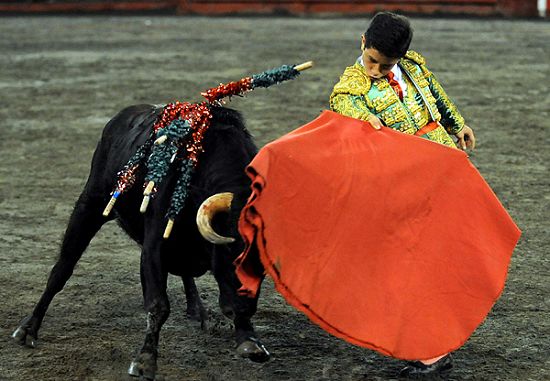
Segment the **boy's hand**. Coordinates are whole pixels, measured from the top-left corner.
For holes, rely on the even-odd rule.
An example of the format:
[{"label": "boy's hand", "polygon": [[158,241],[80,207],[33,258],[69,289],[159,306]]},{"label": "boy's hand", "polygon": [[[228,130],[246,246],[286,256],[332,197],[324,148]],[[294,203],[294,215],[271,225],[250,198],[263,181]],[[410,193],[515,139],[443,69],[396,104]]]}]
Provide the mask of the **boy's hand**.
[{"label": "boy's hand", "polygon": [[384,125],[378,117],[373,114],[370,114],[367,120],[373,127],[374,128],[378,130],[382,128]]},{"label": "boy's hand", "polygon": [[457,138],[457,144],[460,149],[465,150],[468,148],[473,150],[475,147],[475,136],[473,131],[469,126],[465,125],[464,125],[463,129],[458,133],[455,135]]}]

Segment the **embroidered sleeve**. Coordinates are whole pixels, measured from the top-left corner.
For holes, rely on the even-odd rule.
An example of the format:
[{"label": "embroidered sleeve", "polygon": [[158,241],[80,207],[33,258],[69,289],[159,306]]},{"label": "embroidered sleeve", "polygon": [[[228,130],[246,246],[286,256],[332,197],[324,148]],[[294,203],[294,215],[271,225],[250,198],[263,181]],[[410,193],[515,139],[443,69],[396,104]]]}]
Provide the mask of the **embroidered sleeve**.
[{"label": "embroidered sleeve", "polygon": [[458,110],[456,106],[447,95],[443,88],[433,74],[429,72],[428,80],[430,89],[436,100],[436,104],[438,109],[441,114],[441,122],[442,124],[450,134],[455,134],[459,132],[463,129],[465,123],[464,119]]},{"label": "embroidered sleeve", "polygon": [[346,68],[339,81],[334,87],[333,91],[330,97],[330,106],[332,110],[343,115],[366,121],[372,112],[372,102],[365,96],[368,92],[371,86],[371,81],[359,64],[354,65]]},{"label": "embroidered sleeve", "polygon": [[455,105],[448,96],[431,71],[426,66],[426,61],[424,57],[417,52],[411,50],[406,53],[405,58],[409,59],[418,64],[424,77],[428,80],[430,90],[436,101],[436,105],[441,115],[441,122],[442,124],[450,134],[455,134],[461,131],[464,125],[464,119],[459,112]]},{"label": "embroidered sleeve", "polygon": [[364,97],[359,95],[343,94],[337,94],[332,96],[330,102],[331,110],[343,115],[366,121],[372,113],[369,109]]}]

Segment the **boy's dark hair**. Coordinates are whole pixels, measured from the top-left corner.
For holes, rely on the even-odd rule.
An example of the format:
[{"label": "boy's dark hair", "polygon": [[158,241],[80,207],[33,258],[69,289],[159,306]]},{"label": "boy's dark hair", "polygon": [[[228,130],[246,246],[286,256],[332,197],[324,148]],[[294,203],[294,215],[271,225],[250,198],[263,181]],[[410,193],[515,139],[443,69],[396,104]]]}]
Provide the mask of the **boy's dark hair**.
[{"label": "boy's dark hair", "polygon": [[408,19],[406,17],[389,12],[379,12],[373,18],[365,34],[366,48],[374,48],[384,55],[390,58],[400,58],[404,56],[408,50],[413,36],[413,30]]}]

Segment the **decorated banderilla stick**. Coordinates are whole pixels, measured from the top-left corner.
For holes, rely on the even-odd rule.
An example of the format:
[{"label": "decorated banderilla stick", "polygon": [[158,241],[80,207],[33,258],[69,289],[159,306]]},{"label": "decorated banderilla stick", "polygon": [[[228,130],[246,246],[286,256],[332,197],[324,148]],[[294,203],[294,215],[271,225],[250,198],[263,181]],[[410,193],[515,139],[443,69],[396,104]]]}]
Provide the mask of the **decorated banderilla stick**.
[{"label": "decorated banderilla stick", "polygon": [[[210,116],[210,104],[219,104],[223,98],[242,95],[246,92],[258,87],[268,87],[297,77],[301,71],[311,68],[313,64],[312,60],[298,65],[285,65],[233,82],[221,84],[200,94],[208,101],[194,104],[175,102],[165,106],[163,112],[154,125],[151,137],[138,150],[119,174],[117,184],[111,195],[112,196],[103,213],[104,217],[109,215],[118,197],[132,186],[135,180],[135,171],[141,163],[146,162],[148,183],[144,191],[144,198],[140,208],[141,213],[145,212],[151,198],[156,191],[156,186],[163,178],[167,172],[168,167],[173,163],[176,157],[180,159],[180,177],[172,198],[171,204],[167,214],[168,224],[164,233],[163,238],[168,238],[173,227],[175,218],[181,210],[187,197],[187,188],[190,183],[192,173],[202,149],[202,139],[209,126]],[[148,160],[144,160],[150,148],[151,152]],[[170,142],[172,148],[168,149],[166,142]],[[179,148],[185,148],[181,153]]]},{"label": "decorated banderilla stick", "polygon": [[265,71],[250,77],[245,77],[238,81],[221,84],[218,86],[201,93],[210,103],[219,101],[226,97],[230,97],[234,95],[241,95],[248,91],[258,87],[268,87],[281,82],[295,78],[302,71],[311,68],[313,65],[313,61],[309,61],[298,65],[283,65],[277,68]]}]

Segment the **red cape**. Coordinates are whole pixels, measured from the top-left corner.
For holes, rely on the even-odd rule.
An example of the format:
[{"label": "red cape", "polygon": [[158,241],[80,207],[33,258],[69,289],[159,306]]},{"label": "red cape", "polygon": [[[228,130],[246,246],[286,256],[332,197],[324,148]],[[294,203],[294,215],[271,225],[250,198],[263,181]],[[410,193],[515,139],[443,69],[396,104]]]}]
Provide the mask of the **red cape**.
[{"label": "red cape", "polygon": [[242,213],[238,226],[247,246],[244,253],[236,260],[237,274],[243,285],[242,292],[254,296],[260,285],[260,276],[254,263],[258,254],[266,272],[273,278],[277,289],[287,301],[328,332],[355,344],[376,350],[386,355],[404,359],[428,359],[451,351],[461,346],[483,320],[503,290],[509,261],[521,233],[493,192],[462,151],[386,128],[375,130],[367,123],[325,110],[317,119],[269,144],[262,149],[246,170],[253,181],[251,198]]}]

